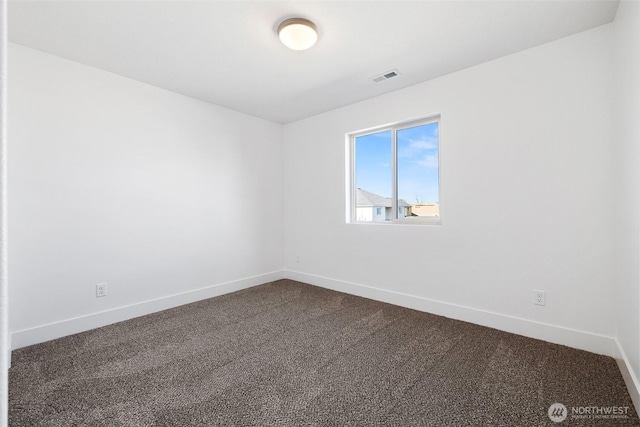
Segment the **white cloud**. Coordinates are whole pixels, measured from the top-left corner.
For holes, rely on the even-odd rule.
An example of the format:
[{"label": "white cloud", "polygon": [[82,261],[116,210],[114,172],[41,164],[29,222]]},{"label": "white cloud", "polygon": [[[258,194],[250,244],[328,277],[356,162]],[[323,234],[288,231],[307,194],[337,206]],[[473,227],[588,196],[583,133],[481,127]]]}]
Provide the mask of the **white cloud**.
[{"label": "white cloud", "polygon": [[416,161],[415,163],[420,166],[422,167],[436,169],[434,168],[438,168],[438,157],[435,155],[426,155],[421,159]]},{"label": "white cloud", "polygon": [[437,139],[435,138],[428,138],[426,137],[420,140],[412,140],[409,145],[412,148],[416,150],[429,150],[436,149],[437,147]]},{"label": "white cloud", "polygon": [[438,148],[438,141],[437,137],[430,137],[426,136],[419,139],[409,140],[408,144],[404,144],[399,148],[398,155],[400,157],[414,157],[419,155],[426,151],[430,151],[434,150]]}]

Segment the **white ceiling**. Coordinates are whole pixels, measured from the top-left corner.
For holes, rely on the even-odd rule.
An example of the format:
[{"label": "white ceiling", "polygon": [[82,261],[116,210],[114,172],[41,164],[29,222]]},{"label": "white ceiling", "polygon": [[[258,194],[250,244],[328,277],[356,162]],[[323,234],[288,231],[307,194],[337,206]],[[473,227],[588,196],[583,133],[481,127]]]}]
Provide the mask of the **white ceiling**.
[{"label": "white ceiling", "polygon": [[[27,46],[196,98],[280,123],[287,123],[424,81],[613,21],[618,4],[618,0],[494,1],[106,1],[9,0],[9,41]],[[275,29],[282,20],[295,15],[314,20],[319,30],[319,42],[308,51],[291,51],[278,41]],[[396,68],[402,75],[376,84],[368,78]]]}]

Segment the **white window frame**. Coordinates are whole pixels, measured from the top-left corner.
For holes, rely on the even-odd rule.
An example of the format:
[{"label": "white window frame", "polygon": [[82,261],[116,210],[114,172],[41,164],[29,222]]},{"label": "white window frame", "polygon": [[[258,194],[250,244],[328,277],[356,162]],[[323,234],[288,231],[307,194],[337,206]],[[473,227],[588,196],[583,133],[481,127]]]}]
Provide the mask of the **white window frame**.
[{"label": "white window frame", "polygon": [[[366,129],[346,134],[346,138],[347,196],[346,204],[347,208],[346,217],[347,223],[354,224],[383,225],[393,224],[412,225],[442,225],[442,207],[440,190],[441,176],[441,117],[439,113],[429,116]],[[419,126],[438,122],[438,191],[439,217],[423,217],[399,218],[398,212],[397,169],[397,131]],[[356,217],[357,208],[356,201],[355,154],[355,141],[357,137],[381,132],[391,130],[392,138],[391,144],[392,168],[391,174],[392,186],[392,207],[393,217],[391,221],[378,222],[368,221],[358,221]]]}]

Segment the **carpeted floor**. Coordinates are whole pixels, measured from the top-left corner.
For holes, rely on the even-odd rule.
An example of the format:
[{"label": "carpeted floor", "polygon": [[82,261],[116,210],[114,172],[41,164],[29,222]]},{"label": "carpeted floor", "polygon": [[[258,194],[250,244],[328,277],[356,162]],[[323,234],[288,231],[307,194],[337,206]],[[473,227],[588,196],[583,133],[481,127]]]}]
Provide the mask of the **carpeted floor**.
[{"label": "carpeted floor", "polygon": [[[614,359],[598,355],[287,280],[283,280],[14,351],[9,390],[10,426],[299,426],[453,426],[640,425]],[[615,407],[627,412],[627,419],[575,418],[571,410],[586,407]],[[567,406],[568,420],[555,424],[548,417],[548,407],[556,401]]]}]

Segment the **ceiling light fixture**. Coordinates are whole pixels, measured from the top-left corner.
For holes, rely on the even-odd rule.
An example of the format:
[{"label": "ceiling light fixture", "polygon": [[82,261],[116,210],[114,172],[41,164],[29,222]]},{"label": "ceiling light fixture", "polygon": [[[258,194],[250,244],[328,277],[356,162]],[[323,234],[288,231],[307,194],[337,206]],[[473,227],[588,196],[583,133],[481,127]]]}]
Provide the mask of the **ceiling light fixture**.
[{"label": "ceiling light fixture", "polygon": [[292,18],[284,21],[279,25],[277,31],[279,38],[284,45],[293,50],[304,50],[313,46],[316,42],[318,38],[316,25],[312,21],[302,18]]}]

